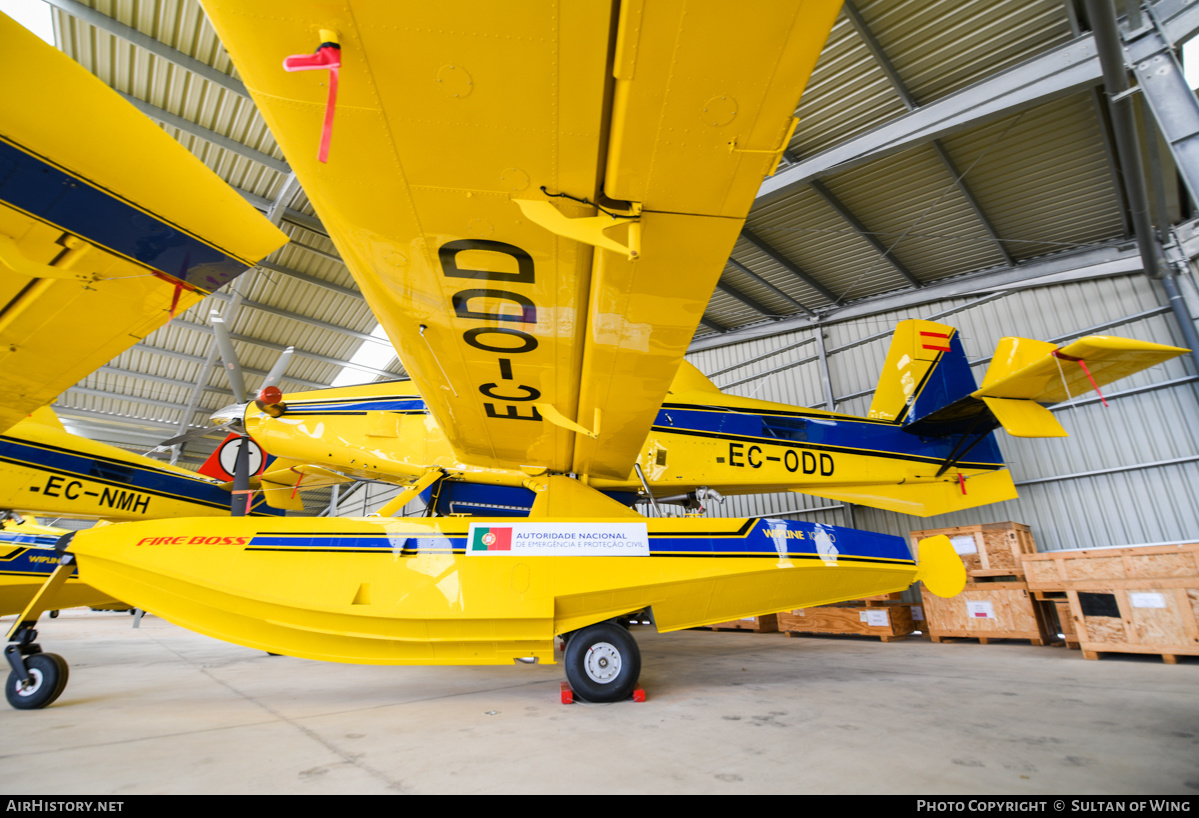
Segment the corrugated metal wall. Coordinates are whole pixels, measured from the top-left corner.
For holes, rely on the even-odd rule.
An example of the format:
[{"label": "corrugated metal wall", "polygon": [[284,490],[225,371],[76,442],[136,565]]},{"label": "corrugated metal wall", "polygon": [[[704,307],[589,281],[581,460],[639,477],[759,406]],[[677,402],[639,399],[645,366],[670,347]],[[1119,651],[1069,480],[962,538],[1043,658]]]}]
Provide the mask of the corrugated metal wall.
[{"label": "corrugated metal wall", "polygon": [[[794,515],[806,519],[902,535],[914,530],[1010,520],[1030,524],[1040,550],[1199,539],[1199,387],[1194,380],[1128,395],[1120,394],[1190,376],[1183,359],[1177,359],[1106,387],[1109,407],[1091,400],[1056,411],[1070,438],[1028,441],[997,433],[1021,495],[1019,499],[967,511],[924,519],[856,506],[850,511],[827,501],[798,494],[731,497],[708,513],[718,516]],[[1022,290],[969,307],[977,299],[961,298],[825,326],[829,373],[837,411],[857,415],[865,414],[896,323],[906,318],[928,318],[956,308],[943,322],[957,326],[979,382],[997,341],[1006,334],[1062,342],[1082,334],[1110,334],[1181,346],[1174,322],[1146,277],[1138,275]],[[813,331],[802,331],[696,353],[688,358],[729,393],[823,409],[826,399]]]}]

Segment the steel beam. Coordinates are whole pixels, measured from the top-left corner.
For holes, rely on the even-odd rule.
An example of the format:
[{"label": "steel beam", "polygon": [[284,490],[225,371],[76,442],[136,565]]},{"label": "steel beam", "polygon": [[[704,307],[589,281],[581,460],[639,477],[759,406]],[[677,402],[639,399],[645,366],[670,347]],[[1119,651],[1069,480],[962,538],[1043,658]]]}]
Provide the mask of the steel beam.
[{"label": "steel beam", "polygon": [[[360,291],[351,289],[287,267],[269,262],[259,262],[256,266],[264,270],[281,274],[312,285],[358,300],[364,300],[364,296]],[[304,246],[295,244],[286,246]]]},{"label": "steel beam", "polygon": [[242,82],[143,33],[75,0],[42,0],[49,5],[87,24],[113,35],[149,52],[160,58],[248,99],[250,95]]},{"label": "steel beam", "polygon": [[[405,378],[405,375],[365,365],[321,355],[307,350],[296,348],[295,355],[340,367],[349,367],[373,375],[390,379]],[[138,345],[133,349],[164,355],[194,362],[202,363],[204,359],[199,357],[147,345]],[[234,340],[280,351],[289,346],[231,332],[230,337]],[[175,319],[170,326],[211,334],[213,330],[209,326],[179,319]],[[329,388],[327,384],[286,376],[284,380],[302,384],[314,388]],[[267,371],[244,368],[244,372],[266,377]]]},{"label": "steel beam", "polygon": [[1076,479],[1163,467],[1174,465],[1181,465],[1193,462],[1199,461],[1199,455],[1157,461],[1083,472],[1018,481],[1014,481],[1016,486],[1022,486]]},{"label": "steel beam", "polygon": [[700,324],[721,334],[729,332],[729,328],[703,315],[700,320]]},{"label": "steel beam", "polygon": [[919,288],[924,286],[923,282],[910,272],[880,240],[819,180],[812,180],[809,184],[812,189],[849,224],[859,235],[865,241],[878,252],[882,259],[904,278],[914,287]]},{"label": "steel beam", "polygon": [[737,289],[733,286],[721,280],[717,284],[718,289],[753,309],[764,316],[773,318],[777,315],[771,310]]},{"label": "steel beam", "polygon": [[[73,416],[104,425],[111,425],[130,426],[153,430],[162,430],[168,435],[178,433],[178,425],[170,422],[135,418],[70,407],[54,406],[54,412],[60,416]],[[203,426],[192,426],[191,429],[203,429]]]},{"label": "steel beam", "polygon": [[178,403],[130,395],[119,394],[106,391],[76,386],[74,386],[67,390],[65,394],[76,394],[103,398],[115,400],[128,401],[154,407],[183,412],[186,408]]},{"label": "steel beam", "polygon": [[117,91],[123,98],[147,116],[169,126],[173,127],[251,160],[283,174],[291,174],[291,169],[287,163],[214,131],[203,127],[182,117],[160,108],[131,95]]},{"label": "steel beam", "polygon": [[[126,377],[138,380],[180,388],[192,388],[196,386],[195,382],[127,370],[105,365],[99,368],[92,374],[103,375],[113,375]],[[232,398],[232,393],[230,389],[207,385],[201,380],[200,384],[202,391],[218,394],[228,398]],[[120,397],[119,393],[111,393],[114,398]]]},{"label": "steel beam", "polygon": [[[1140,258],[1135,247],[1123,242],[1101,245],[1073,253],[1022,263],[1013,268],[1002,267],[931,284],[920,290],[909,290],[867,298],[846,306],[829,310],[820,318],[823,323],[845,321],[941,301],[946,299],[990,293],[1000,290],[1017,289],[1135,273],[1142,269]],[[811,328],[817,323],[808,317],[796,316],[764,326],[756,326],[730,331],[725,337],[696,339],[687,351],[695,352]],[[1199,253],[1199,240],[1186,242],[1188,253]]]},{"label": "steel beam", "polygon": [[808,316],[815,317],[816,313],[769,282],[732,257],[730,257],[727,262],[732,265],[744,274],[760,285],[770,290],[773,294],[791,304],[800,310]]},{"label": "steel beam", "polygon": [[727,373],[776,356],[788,351],[801,347],[814,342],[815,338],[807,338],[800,341],[780,348],[747,360],[739,362],[716,372],[707,375],[708,379],[713,379],[719,376]]},{"label": "steel beam", "polygon": [[1156,13],[1151,9],[1152,24],[1141,26],[1137,31],[1121,31],[1125,50],[1129,56],[1138,51],[1150,52],[1132,62],[1132,69],[1138,80],[1138,85],[1173,156],[1180,175],[1185,183],[1193,201],[1199,202],[1199,100],[1187,82],[1174,50],[1174,45],[1158,22]]},{"label": "steel beam", "polygon": [[[305,316],[281,308],[246,299],[241,306],[303,323],[332,332],[352,337],[375,344],[391,347],[391,342],[386,338],[379,338],[367,333],[351,329]],[[226,301],[233,297],[220,291],[209,294],[209,298]]]},{"label": "steel beam", "polygon": [[747,228],[742,228],[741,237],[781,266],[797,278],[831,302],[836,302],[839,298],[825,287],[776,250],[770,244],[759,237]]},{"label": "steel beam", "polygon": [[265,212],[267,219],[276,227],[280,226],[288,206],[301,189],[297,175],[292,170],[285,179],[277,195]]},{"label": "steel beam", "polygon": [[[897,70],[852,1],[846,0],[844,6],[847,16],[879,66],[909,111],[917,109],[920,105],[903,81]],[[955,185],[1009,266],[1014,266],[1016,260],[1008,251],[974,195],[965,182],[939,139],[934,139],[931,143],[940,160],[952,178]]]},{"label": "steel beam", "polygon": [[[804,159],[766,179],[756,196],[759,204],[793,194],[810,181],[836,171],[845,170],[967,128],[976,126],[1099,84],[1103,77],[1094,38],[1088,34],[922,107],[820,153]],[[1180,42],[1199,32],[1199,7],[1186,0],[1160,0],[1154,6],[1167,37],[1174,42]],[[1143,54],[1135,53],[1129,56],[1139,59]]]}]

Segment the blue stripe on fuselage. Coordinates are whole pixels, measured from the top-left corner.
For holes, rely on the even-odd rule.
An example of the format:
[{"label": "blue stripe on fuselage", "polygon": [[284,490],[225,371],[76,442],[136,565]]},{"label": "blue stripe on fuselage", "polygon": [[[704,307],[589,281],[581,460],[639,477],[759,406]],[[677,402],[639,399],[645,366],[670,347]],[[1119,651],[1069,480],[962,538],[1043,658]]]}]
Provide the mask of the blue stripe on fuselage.
[{"label": "blue stripe on fuselage", "polygon": [[[754,439],[752,441],[804,449],[838,451],[871,456],[897,457],[925,462],[941,462],[950,455],[958,438],[924,439],[903,431],[900,425],[853,418],[803,417],[757,414],[738,411],[687,409],[676,404],[658,412],[654,429],[659,432]],[[992,434],[972,449],[962,466],[997,466],[1002,464],[1002,455]]]},{"label": "blue stripe on fuselage", "polygon": [[67,172],[48,160],[0,139],[0,199],[39,219],[204,290],[214,291],[246,270],[249,263],[204,242],[182,228],[147,213],[111,192]]},{"label": "blue stripe on fuselage", "polygon": [[419,398],[388,398],[372,397],[370,398],[288,403],[287,415],[312,414],[341,414],[374,411],[415,413],[427,411],[423,400]]},{"label": "blue stripe on fuselage", "polygon": [[[836,549],[836,560],[913,563],[909,549],[904,539],[896,536],[808,522],[767,518],[755,518],[748,521],[738,532],[649,533],[652,556],[702,557],[757,556],[819,559],[823,534],[826,538],[824,556],[831,558],[827,545]],[[265,533],[254,536],[246,550],[313,552],[406,553],[465,551],[467,537],[412,536],[404,533],[380,534]],[[496,524],[520,526],[520,522],[505,522]]]}]

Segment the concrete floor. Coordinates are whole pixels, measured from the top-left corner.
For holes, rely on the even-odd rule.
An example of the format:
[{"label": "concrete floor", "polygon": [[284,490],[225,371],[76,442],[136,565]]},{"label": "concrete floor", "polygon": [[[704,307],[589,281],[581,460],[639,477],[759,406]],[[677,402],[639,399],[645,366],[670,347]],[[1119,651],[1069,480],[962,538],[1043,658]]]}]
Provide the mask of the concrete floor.
[{"label": "concrete floor", "polygon": [[1171,667],[1152,657],[1123,656],[1085,662],[1078,652],[1025,644],[936,644],[917,638],[890,644],[859,638],[787,638],[780,634],[634,631],[643,652],[644,704],[559,705],[560,666],[454,668],[333,665],[268,655],[195,635],[149,615],[135,631],[129,615],[74,610],[42,623],[40,643],[70,662],[71,681],[59,701],[45,710],[21,712],[0,705],[0,793],[9,794],[279,793],[653,793],[1196,794],[1199,784],[1199,660],[1188,658]]}]

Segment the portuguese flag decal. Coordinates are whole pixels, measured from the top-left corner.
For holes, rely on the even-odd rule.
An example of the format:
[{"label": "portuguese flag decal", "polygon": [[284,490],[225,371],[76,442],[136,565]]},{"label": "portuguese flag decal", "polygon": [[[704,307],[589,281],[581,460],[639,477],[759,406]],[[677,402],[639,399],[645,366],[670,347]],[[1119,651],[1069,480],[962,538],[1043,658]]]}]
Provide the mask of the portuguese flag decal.
[{"label": "portuguese flag decal", "polygon": [[479,527],[474,529],[470,551],[511,551],[512,531],[511,527],[493,527]]}]

